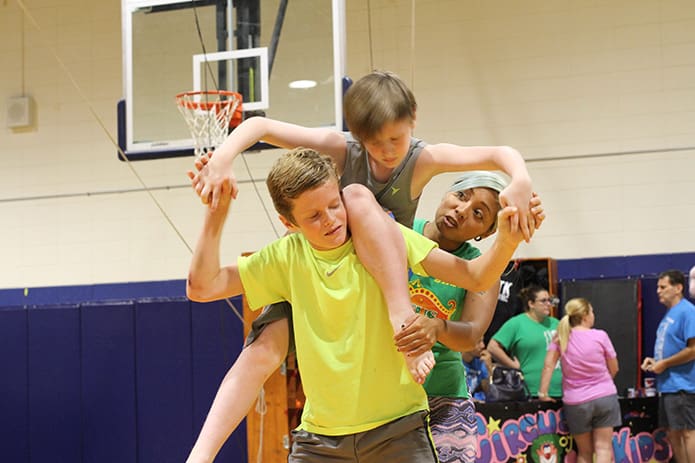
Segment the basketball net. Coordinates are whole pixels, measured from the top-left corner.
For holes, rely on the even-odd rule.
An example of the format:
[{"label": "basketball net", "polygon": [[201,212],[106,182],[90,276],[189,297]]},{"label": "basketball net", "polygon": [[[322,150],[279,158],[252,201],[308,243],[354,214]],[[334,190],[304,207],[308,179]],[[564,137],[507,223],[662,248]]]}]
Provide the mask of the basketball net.
[{"label": "basketball net", "polygon": [[240,94],[235,92],[219,90],[220,91],[196,91],[184,92],[176,95],[176,103],[188,126],[193,138],[195,155],[198,157],[217,148],[227,138],[230,126],[236,126],[240,121],[241,103],[242,99]]}]

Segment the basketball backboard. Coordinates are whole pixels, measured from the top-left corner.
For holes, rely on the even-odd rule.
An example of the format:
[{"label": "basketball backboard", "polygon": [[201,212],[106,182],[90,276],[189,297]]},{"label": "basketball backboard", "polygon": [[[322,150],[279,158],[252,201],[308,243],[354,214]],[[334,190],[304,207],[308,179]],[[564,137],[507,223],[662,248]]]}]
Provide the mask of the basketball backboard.
[{"label": "basketball backboard", "polygon": [[312,127],[342,128],[342,100],[345,69],[345,0],[144,0],[122,0],[123,70],[124,99],[118,103],[119,144],[130,160],[192,155],[193,140],[175,102],[175,95],[185,91],[230,90],[243,94],[243,108],[246,115],[260,113],[272,118]]}]

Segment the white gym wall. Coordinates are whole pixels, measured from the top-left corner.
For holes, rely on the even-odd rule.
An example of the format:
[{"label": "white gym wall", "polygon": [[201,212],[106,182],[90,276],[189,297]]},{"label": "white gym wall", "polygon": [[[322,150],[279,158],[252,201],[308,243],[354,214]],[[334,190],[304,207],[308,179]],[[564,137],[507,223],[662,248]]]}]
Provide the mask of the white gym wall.
[{"label": "white gym wall", "polygon": [[[430,142],[448,142],[466,145],[506,144],[519,149],[526,158],[537,191],[545,202],[548,219],[531,244],[520,246],[517,256],[567,258],[693,252],[695,148],[695,3],[684,0],[523,1],[416,0],[414,46],[410,0],[349,0],[347,4],[348,74],[355,79],[374,68],[393,70],[412,83],[419,105],[416,135]],[[5,107],[0,113],[0,247],[2,288],[68,285],[185,278],[191,255],[125,163],[116,160],[116,149],[83,99],[83,95],[112,137],[116,132],[116,102],[122,97],[120,0],[45,0],[25,2],[39,29],[25,16],[15,0],[0,2],[0,103],[23,94],[31,95],[37,110],[31,127],[7,128]],[[190,246],[194,245],[204,208],[186,185],[192,158],[137,162],[133,165],[148,187],[162,187],[152,192]],[[242,252],[255,250],[276,236],[251,184],[243,183],[225,232],[223,260],[230,261]],[[428,218],[454,176],[446,175],[429,185],[418,214]],[[275,155],[265,152],[247,155],[253,176],[262,181]],[[249,178],[241,161],[235,164],[240,180]],[[77,90],[54,55],[58,55],[83,94]],[[262,192],[263,204],[272,207],[266,193]]]}]

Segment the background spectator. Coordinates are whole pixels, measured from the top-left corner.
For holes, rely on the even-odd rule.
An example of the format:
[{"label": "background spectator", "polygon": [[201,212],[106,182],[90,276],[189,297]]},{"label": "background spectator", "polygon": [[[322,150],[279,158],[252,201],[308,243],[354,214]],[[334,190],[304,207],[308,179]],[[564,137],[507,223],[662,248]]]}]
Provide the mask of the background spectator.
[{"label": "background spectator", "polygon": [[489,375],[493,368],[491,354],[485,349],[486,348],[482,337],[476,346],[473,350],[462,353],[462,358],[465,369],[468,388],[470,395],[476,401],[485,401],[489,386]]},{"label": "background spectator", "polygon": [[654,349],[654,357],[645,358],[641,367],[644,371],[656,373],[656,386],[660,394],[659,405],[659,426],[665,428],[674,453],[675,460],[679,463],[695,462],[695,306],[684,298],[685,278],[682,272],[677,270],[668,270],[660,274],[657,284],[657,292],[660,302],[668,308],[666,313],[658,326]]},{"label": "background spectator", "polygon": [[[537,286],[533,285],[522,289],[519,293],[525,312],[509,319],[490,340],[487,348],[494,359],[504,366],[520,369],[523,373],[528,387],[532,394],[539,389],[541,375],[548,346],[555,335],[558,324],[558,320],[550,315],[552,300],[547,290]],[[562,396],[561,381],[561,372],[559,362],[554,369],[550,384],[549,395],[558,398]]]},{"label": "background spectator", "polygon": [[546,356],[538,396],[541,400],[552,401],[548,394],[549,383],[560,358],[562,369],[563,407],[570,432],[574,437],[577,448],[577,463],[591,463],[595,452],[597,463],[610,463],[613,458],[612,442],[613,428],[621,424],[621,413],[615,384],[613,380],[618,370],[617,356],[614,347],[605,331],[593,328],[595,320],[593,309],[589,301],[583,298],[573,298],[565,304],[565,314],[559,323],[556,337],[549,346]]}]

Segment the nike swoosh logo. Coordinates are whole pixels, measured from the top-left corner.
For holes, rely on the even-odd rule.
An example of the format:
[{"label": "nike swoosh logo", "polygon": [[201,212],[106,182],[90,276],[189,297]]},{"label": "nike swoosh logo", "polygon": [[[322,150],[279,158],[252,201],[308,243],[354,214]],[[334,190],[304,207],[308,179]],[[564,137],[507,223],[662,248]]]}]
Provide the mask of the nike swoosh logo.
[{"label": "nike swoosh logo", "polygon": [[393,187],[391,188],[392,190],[392,196],[398,193],[399,190],[400,192],[400,188]]},{"label": "nike swoosh logo", "polygon": [[329,277],[331,276],[337,271],[341,264],[339,264],[335,268],[326,271],[326,276]]}]

